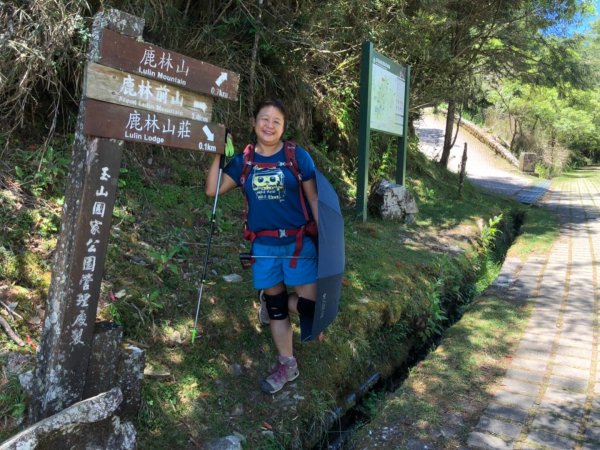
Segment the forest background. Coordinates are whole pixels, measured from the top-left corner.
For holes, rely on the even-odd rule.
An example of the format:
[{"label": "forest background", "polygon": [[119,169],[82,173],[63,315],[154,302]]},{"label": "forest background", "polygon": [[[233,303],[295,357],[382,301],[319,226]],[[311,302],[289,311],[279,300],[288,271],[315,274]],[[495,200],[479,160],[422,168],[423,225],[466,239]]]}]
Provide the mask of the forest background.
[{"label": "forest background", "polygon": [[[34,353],[58,230],[92,16],[101,9],[113,7],[146,19],[144,40],[242,74],[237,102],[216,101],[213,121],[225,123],[233,131],[238,149],[250,138],[253,105],[265,95],[279,95],[289,108],[290,122],[286,135],[305,145],[337,189],[345,207],[348,263],[344,283],[343,309],[325,346],[299,351],[303,362],[301,397],[288,404],[267,401],[254,392],[254,378],[268,363],[268,334],[256,329],[248,283],[233,287],[211,279],[199,344],[193,353],[185,345],[196,295],[194,280],[198,273],[211,208],[201,189],[208,156],[128,143],[121,173],[99,315],[122,324],[126,338],[148,350],[148,366],[167,379],[147,381],[138,424],[144,448],[178,447],[237,429],[247,436],[252,448],[291,448],[310,441],[329,425],[323,414],[374,369],[388,375],[404,360],[413,340],[426,342],[447,324],[451,309],[466,303],[478,289],[476,277],[486,277],[485,251],[492,250],[495,232],[502,228],[508,240],[513,224],[525,216],[511,204],[482,195],[466,184],[463,200],[455,197],[456,180],[445,171],[456,119],[464,116],[495,131],[517,157],[523,151],[534,151],[541,157],[537,170],[541,177],[600,160],[600,22],[594,22],[585,36],[572,31],[595,14],[591,0],[370,0],[328,1],[208,0],[119,0],[115,1],[37,0],[26,2],[0,2],[0,297],[6,305],[17,308],[28,323],[6,316]],[[349,220],[356,192],[358,109],[360,50],[364,40],[372,41],[376,50],[401,63],[411,64],[410,122],[411,136],[407,186],[417,197],[421,214],[412,229],[378,222],[362,225]],[[413,124],[427,107],[445,108],[448,112],[446,141],[437,167],[433,167],[417,152]],[[231,249],[239,239],[242,199],[223,198],[218,214],[218,239],[210,267],[218,274],[233,272]],[[0,432],[3,439],[21,427],[27,401],[15,378],[1,378],[0,410],[5,418]],[[395,167],[395,138],[372,135],[370,179],[392,178]],[[548,240],[554,235],[542,231],[551,221],[539,211],[526,214],[538,226],[537,236]],[[287,408],[297,408],[300,420],[290,423]],[[2,334],[2,347],[21,351]],[[457,254],[452,252],[463,246],[478,249]]]},{"label": "forest background", "polygon": [[[227,124],[242,143],[249,138],[249,118],[255,102],[265,95],[278,95],[287,103],[292,120],[289,134],[320,147],[322,155],[332,159],[341,172],[352,178],[356,169],[360,44],[370,39],[378,51],[399,62],[411,65],[411,121],[427,106],[448,106],[448,126],[461,112],[480,122],[502,122],[501,133],[517,157],[524,148],[542,155],[545,169],[560,170],[568,163],[597,160],[600,153],[598,70],[599,66],[600,24],[595,22],[586,36],[572,31],[595,14],[591,0],[477,1],[440,0],[312,1],[176,1],[130,0],[124,1],[40,0],[24,3],[0,2],[0,19],[5,26],[0,36],[0,115],[4,127],[25,128],[47,135],[72,127],[80,89],[91,16],[101,8],[112,7],[146,18],[146,40],[242,74],[238,102],[217,102],[214,119]],[[390,155],[386,137],[374,146],[373,170],[385,172]],[[447,141],[440,162],[445,166],[449,149]]]}]

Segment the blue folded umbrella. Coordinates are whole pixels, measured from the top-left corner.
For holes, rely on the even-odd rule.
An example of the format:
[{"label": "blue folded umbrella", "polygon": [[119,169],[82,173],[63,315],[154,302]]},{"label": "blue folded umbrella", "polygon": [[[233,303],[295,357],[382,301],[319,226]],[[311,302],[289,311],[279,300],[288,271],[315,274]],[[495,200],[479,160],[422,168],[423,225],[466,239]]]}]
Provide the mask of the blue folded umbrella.
[{"label": "blue folded umbrella", "polygon": [[338,313],[342,282],[342,277],[345,265],[344,223],[337,194],[326,178],[317,169],[316,174],[316,182],[318,194],[318,256],[317,295],[314,319],[300,317],[301,337],[302,342],[314,340],[327,326],[333,322]]}]

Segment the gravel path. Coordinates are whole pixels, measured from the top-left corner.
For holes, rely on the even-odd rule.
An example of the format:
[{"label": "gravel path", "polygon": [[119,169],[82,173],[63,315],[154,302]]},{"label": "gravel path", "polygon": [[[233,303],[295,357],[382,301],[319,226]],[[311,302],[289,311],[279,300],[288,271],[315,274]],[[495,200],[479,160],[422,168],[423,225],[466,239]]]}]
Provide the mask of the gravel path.
[{"label": "gravel path", "polygon": [[[536,190],[535,201],[541,198],[540,205],[553,210],[560,219],[561,231],[547,258],[532,257],[515,273],[510,288],[519,292],[533,307],[527,329],[512,359],[511,365],[467,442],[468,448],[489,449],[537,448],[590,450],[600,448],[600,369],[598,365],[600,345],[600,293],[598,268],[600,264],[600,177],[575,175],[565,184],[551,187],[548,181],[540,182],[519,173],[516,168],[490,151],[485,145],[469,134],[461,131],[450,154],[449,169],[458,173],[464,142],[468,147],[467,178],[486,189],[522,200]],[[430,157],[438,159],[443,143],[443,119],[426,115],[417,125],[422,144],[421,150]],[[586,169],[598,172],[600,168]]]}]

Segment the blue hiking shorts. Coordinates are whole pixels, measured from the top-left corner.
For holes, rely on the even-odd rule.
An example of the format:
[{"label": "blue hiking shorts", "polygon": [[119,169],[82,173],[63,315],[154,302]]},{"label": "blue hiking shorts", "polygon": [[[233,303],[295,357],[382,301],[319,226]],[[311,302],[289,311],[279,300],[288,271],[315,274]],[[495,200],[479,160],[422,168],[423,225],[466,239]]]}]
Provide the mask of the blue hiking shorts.
[{"label": "blue hiking shorts", "polygon": [[269,256],[274,258],[256,258],[252,266],[253,283],[255,289],[266,289],[274,286],[281,282],[288,286],[296,286],[308,284],[316,282],[317,272],[317,253],[315,245],[313,241],[310,237],[304,236],[300,256],[305,258],[298,258],[296,267],[290,267],[292,259],[287,257],[293,256],[296,246],[295,242],[285,245],[278,246],[261,244],[254,242],[252,248],[252,252],[253,256]]}]

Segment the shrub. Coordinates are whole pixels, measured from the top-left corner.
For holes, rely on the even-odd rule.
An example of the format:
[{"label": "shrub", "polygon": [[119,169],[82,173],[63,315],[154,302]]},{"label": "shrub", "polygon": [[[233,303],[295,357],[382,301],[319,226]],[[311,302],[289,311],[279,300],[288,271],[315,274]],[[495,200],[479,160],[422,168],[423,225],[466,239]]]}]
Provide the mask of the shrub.
[{"label": "shrub", "polygon": [[7,249],[3,246],[0,246],[0,278],[2,279],[15,280],[18,276],[18,262],[16,257],[13,252]]}]

